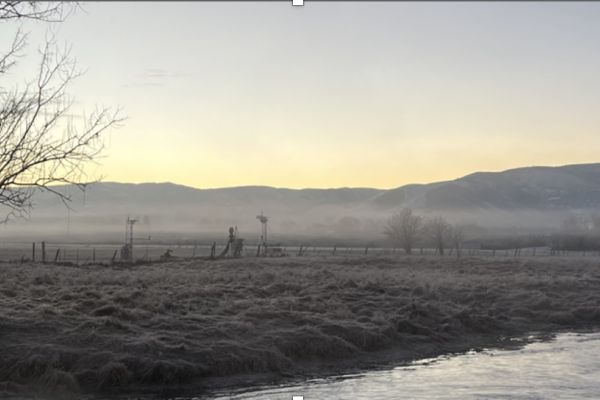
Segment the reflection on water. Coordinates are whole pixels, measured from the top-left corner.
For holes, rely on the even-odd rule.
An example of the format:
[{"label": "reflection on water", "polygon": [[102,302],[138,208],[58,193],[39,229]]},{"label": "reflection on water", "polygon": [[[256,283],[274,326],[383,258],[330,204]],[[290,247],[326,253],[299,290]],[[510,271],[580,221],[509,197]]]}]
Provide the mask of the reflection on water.
[{"label": "reflection on water", "polygon": [[303,395],[305,400],[344,399],[534,399],[600,399],[600,333],[590,334],[561,334],[554,341],[532,343],[519,350],[496,350],[425,360],[386,371],[376,371],[357,376],[350,376],[345,379],[328,379],[306,382],[299,385],[264,389],[212,397],[218,399],[248,399],[291,400],[293,395]]}]

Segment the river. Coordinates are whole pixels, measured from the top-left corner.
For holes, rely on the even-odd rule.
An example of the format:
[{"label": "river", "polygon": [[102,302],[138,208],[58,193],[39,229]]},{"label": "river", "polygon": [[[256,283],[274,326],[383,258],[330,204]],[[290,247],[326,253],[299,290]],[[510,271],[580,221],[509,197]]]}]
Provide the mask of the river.
[{"label": "river", "polygon": [[586,334],[567,333],[558,335],[554,340],[533,342],[517,350],[487,350],[423,360],[388,370],[368,372],[364,374],[312,380],[299,384],[217,394],[201,398],[247,400],[253,399],[270,400],[292,400],[293,396],[303,396],[304,400],[347,399],[355,400],[438,399],[600,399],[600,333]]}]

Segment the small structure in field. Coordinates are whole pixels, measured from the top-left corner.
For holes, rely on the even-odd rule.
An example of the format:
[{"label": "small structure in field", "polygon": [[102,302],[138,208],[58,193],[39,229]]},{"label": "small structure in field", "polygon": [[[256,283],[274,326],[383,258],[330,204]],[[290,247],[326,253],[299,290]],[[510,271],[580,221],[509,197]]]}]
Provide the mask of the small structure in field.
[{"label": "small structure in field", "polygon": [[240,238],[239,237],[237,226],[235,227],[229,227],[229,235],[227,244],[223,251],[216,257],[218,258],[229,257],[238,258],[242,256],[244,239]]},{"label": "small structure in field", "polygon": [[[137,219],[128,217],[126,221],[125,240],[125,244],[121,247],[120,252],[120,260],[128,262],[133,262],[134,260],[134,226],[138,221]],[[150,235],[146,238],[135,238],[139,240],[151,240]]]},{"label": "small structure in field", "polygon": [[255,217],[261,222],[261,232],[260,241],[257,247],[256,257],[261,257],[259,256],[267,257],[280,257],[287,256],[285,249],[279,243],[271,244],[268,241],[267,234],[268,236],[268,220],[270,219],[261,212],[261,214]]},{"label": "small structure in field", "polygon": [[171,260],[175,258],[177,258],[176,257],[172,255],[173,251],[172,249],[168,249],[160,256],[160,260]]},{"label": "small structure in field", "polygon": [[285,250],[281,245],[278,244],[274,245],[270,245],[266,251],[265,256],[272,257],[283,257],[287,256],[287,254]]},{"label": "small structure in field", "polygon": [[133,261],[133,236],[134,224],[139,220],[128,217],[126,221],[125,240],[125,244],[121,248],[120,252],[120,256],[121,260],[126,261]]}]

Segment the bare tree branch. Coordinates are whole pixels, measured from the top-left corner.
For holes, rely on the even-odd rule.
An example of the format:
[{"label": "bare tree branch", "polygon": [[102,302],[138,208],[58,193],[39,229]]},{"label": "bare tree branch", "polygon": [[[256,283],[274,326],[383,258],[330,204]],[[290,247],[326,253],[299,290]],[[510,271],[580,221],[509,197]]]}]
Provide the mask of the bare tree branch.
[{"label": "bare tree branch", "polygon": [[27,41],[27,35],[18,30],[14,37],[13,41],[11,46],[5,54],[0,54],[0,74],[4,74],[11,68],[15,65],[20,53],[26,45]]},{"label": "bare tree branch", "polygon": [[461,257],[463,243],[465,239],[465,228],[459,225],[455,225],[451,227],[450,234],[450,239],[453,247],[456,251],[456,256]]},{"label": "bare tree branch", "polygon": [[[32,207],[31,199],[36,190],[46,190],[56,195],[68,206],[69,196],[56,189],[55,184],[72,184],[82,188],[95,180],[86,175],[85,166],[96,159],[103,149],[102,134],[109,129],[118,125],[123,121],[118,110],[103,108],[98,109],[80,123],[76,123],[76,118],[71,111],[73,102],[67,92],[69,85],[81,75],[68,49],[62,50],[56,45],[54,38],[47,38],[45,45],[40,50],[40,58],[37,76],[21,89],[16,88],[10,89],[0,86],[0,203],[7,211],[5,222],[9,217],[25,215]],[[64,17],[65,3],[49,3],[0,1],[0,23],[16,19],[25,18],[47,21],[59,21]],[[0,58],[0,74],[4,74],[13,67],[26,44],[27,36],[18,30],[11,46]]]},{"label": "bare tree branch", "polygon": [[421,217],[413,213],[412,209],[408,208],[404,208],[399,213],[395,214],[387,221],[384,232],[394,243],[399,245],[404,249],[407,254],[411,254],[414,246],[419,237],[421,229],[422,221]]},{"label": "bare tree branch", "polygon": [[424,227],[424,231],[431,241],[437,250],[438,254],[443,256],[445,250],[446,244],[449,240],[452,229],[452,226],[441,216],[436,216],[427,221]]},{"label": "bare tree branch", "polygon": [[5,20],[9,20],[28,19],[49,22],[62,22],[70,12],[77,6],[77,2],[67,2],[63,1],[53,2],[23,1],[0,1],[0,21]]}]

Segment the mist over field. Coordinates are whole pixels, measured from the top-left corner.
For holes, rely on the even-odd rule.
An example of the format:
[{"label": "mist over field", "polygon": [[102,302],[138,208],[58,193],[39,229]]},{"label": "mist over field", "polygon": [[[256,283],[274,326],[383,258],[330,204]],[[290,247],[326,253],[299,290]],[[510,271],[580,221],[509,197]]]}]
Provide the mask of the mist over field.
[{"label": "mist over field", "polygon": [[121,240],[125,218],[132,216],[140,219],[136,229],[140,234],[153,236],[157,240],[214,240],[226,235],[228,227],[237,226],[245,239],[253,243],[259,241],[259,224],[255,217],[262,212],[269,216],[270,236],[276,241],[312,238],[316,240],[361,241],[384,241],[384,223],[391,214],[403,207],[410,207],[423,216],[442,215],[451,222],[477,228],[476,235],[547,233],[558,231],[567,216],[594,211],[600,204],[600,164],[584,164],[560,167],[539,167],[521,168],[498,173],[475,173],[455,180],[421,185],[407,185],[390,190],[361,188],[317,189],[290,189],[254,186],[216,189],[199,189],[168,183],[127,184],[117,183],[99,183],[89,186],[84,193],[75,187],[65,186],[56,188],[73,197],[69,210],[51,193],[39,193],[33,198],[34,207],[29,218],[15,220],[0,228],[0,237],[7,239],[54,239],[88,241],[108,241]]}]

